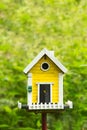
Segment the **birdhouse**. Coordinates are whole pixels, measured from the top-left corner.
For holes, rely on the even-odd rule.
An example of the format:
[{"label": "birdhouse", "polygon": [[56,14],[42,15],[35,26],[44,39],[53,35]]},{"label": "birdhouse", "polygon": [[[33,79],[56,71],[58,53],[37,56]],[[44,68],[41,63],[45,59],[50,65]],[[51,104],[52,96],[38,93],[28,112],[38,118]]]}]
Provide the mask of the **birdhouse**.
[{"label": "birdhouse", "polygon": [[[24,73],[28,76],[27,91],[27,108],[30,110],[41,110],[48,109],[46,110],[60,109],[64,109],[63,98],[63,76],[65,72],[66,74],[67,69],[58,61],[54,55],[54,51],[48,51],[47,49],[43,49],[34,59],[24,70]],[[19,102],[19,106],[21,105]]]}]

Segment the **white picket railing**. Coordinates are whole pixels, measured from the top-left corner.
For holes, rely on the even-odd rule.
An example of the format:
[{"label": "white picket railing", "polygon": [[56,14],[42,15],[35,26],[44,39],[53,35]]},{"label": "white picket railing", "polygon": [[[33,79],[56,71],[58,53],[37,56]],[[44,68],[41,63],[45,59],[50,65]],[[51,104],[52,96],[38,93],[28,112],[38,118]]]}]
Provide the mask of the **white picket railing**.
[{"label": "white picket railing", "polygon": [[54,103],[48,103],[50,104],[44,103],[45,104],[41,103],[40,104],[36,103],[38,104],[34,103],[30,105],[29,104],[29,109],[33,110],[38,109],[64,109],[64,105],[61,105],[57,103],[56,104]]}]

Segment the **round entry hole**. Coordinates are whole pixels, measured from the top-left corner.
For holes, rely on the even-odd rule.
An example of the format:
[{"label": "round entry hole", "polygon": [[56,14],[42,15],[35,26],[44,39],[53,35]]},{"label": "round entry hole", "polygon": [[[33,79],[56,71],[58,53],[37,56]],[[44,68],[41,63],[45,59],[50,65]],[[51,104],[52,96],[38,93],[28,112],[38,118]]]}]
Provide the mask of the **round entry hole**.
[{"label": "round entry hole", "polygon": [[46,63],[42,63],[41,68],[42,70],[47,71],[49,68],[49,64],[45,62]]}]

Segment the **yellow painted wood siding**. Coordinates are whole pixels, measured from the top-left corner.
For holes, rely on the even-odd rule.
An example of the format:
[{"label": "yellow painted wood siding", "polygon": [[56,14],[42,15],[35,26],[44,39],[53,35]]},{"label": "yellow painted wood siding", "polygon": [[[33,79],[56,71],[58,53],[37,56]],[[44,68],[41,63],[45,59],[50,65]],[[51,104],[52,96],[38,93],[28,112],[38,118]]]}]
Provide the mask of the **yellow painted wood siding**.
[{"label": "yellow painted wood siding", "polygon": [[[37,103],[38,101],[38,85],[35,83],[40,82],[47,82],[51,83],[49,82],[53,83],[52,88],[52,103],[56,103],[60,100],[58,99],[59,95],[58,97],[59,92],[58,83],[59,85],[58,80],[58,74],[60,71],[58,67],[46,56],[46,59],[45,56],[43,56],[39,61],[29,72],[30,73],[32,73],[32,103]],[[49,70],[45,71],[44,72],[41,68],[41,64],[44,62],[47,62],[50,66]]]}]

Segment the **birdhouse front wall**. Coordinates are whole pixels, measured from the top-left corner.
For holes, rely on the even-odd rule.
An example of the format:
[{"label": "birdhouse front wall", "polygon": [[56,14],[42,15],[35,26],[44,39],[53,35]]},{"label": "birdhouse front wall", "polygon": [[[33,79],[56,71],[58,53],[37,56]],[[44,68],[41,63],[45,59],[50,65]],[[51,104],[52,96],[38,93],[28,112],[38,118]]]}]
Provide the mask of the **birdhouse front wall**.
[{"label": "birdhouse front wall", "polygon": [[[46,99],[47,103],[57,103],[61,100],[59,98],[63,96],[59,94],[61,93],[59,91],[60,87],[59,84],[61,84],[60,81],[60,76],[58,75],[62,74],[61,70],[53,63],[54,62],[49,59],[51,58],[49,58],[45,55],[37,62],[39,63],[36,63],[28,73],[31,77],[32,74],[32,78],[31,79],[30,77],[28,82],[31,82],[29,83],[31,87],[32,85],[32,93],[28,95],[32,96],[33,97],[29,99],[33,100],[30,102],[35,103],[41,103],[43,98],[41,95],[42,93],[43,90],[45,94],[47,90],[48,92],[48,99]],[[43,63],[47,63],[49,66],[47,70],[46,71],[42,69],[42,65]],[[61,87],[61,91],[63,91],[62,89]]]}]

